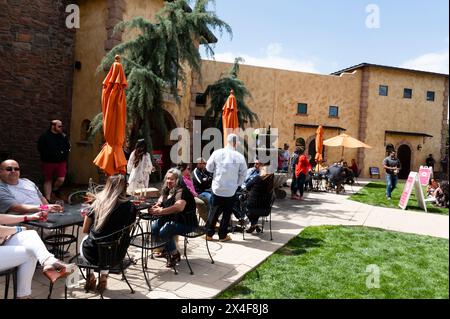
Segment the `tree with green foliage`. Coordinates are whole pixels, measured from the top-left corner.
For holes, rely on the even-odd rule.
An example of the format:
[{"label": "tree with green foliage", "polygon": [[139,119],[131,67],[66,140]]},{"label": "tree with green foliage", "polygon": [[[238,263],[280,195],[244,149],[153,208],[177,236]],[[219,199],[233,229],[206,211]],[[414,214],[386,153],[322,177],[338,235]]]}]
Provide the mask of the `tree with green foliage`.
[{"label": "tree with green foliage", "polygon": [[243,128],[245,120],[251,123],[258,119],[257,114],[252,112],[245,102],[245,97],[251,97],[251,94],[246,87],[244,82],[238,78],[239,69],[239,65],[243,60],[241,57],[236,58],[233,66],[229,72],[221,75],[221,78],[213,84],[209,85],[203,93],[204,97],[209,97],[210,101],[210,106],[207,110],[204,117],[204,121],[208,121],[212,119],[214,127],[222,129],[222,109],[233,88],[234,94],[237,102],[239,127]]},{"label": "tree with green foliage", "polygon": [[[151,149],[152,143],[150,132],[150,127],[157,127],[162,130],[163,136],[167,135],[163,108],[165,95],[172,96],[179,104],[178,82],[180,82],[186,90],[186,78],[190,71],[200,74],[201,58],[197,44],[204,45],[208,56],[214,56],[214,51],[205,36],[209,30],[219,30],[221,35],[225,30],[232,37],[232,31],[230,26],[218,18],[214,11],[208,11],[207,7],[212,0],[197,0],[192,10],[187,0],[176,0],[172,2],[165,2],[165,6],[157,13],[155,24],[140,17],[127,21],[120,22],[115,28],[115,32],[135,29],[139,31],[136,37],[114,47],[103,59],[98,70],[108,70],[114,61],[115,55],[120,54],[129,85],[126,91],[127,105],[127,123],[130,146],[134,145],[138,138],[144,138]],[[91,137],[102,129],[102,114],[100,113],[91,121]]]}]

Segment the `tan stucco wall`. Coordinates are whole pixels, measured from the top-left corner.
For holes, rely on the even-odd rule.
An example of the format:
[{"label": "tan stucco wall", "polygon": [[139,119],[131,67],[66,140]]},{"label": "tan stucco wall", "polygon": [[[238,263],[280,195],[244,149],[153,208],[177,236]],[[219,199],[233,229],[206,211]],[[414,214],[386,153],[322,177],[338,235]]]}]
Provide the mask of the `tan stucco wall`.
[{"label": "tan stucco wall", "polygon": [[[253,96],[246,101],[252,111],[258,114],[260,120],[253,127],[267,127],[270,123],[273,128],[279,128],[279,148],[286,142],[290,145],[290,152],[294,149],[295,139],[301,137],[308,143],[315,135],[315,129],[309,128],[298,128],[294,130],[294,124],[303,124],[337,126],[346,129],[345,133],[356,136],[358,132],[360,89],[361,77],[360,72],[338,76],[333,76],[290,71],[259,67],[241,65],[239,77],[245,84]],[[218,80],[221,74],[229,71],[233,64],[210,61],[203,61],[202,72],[202,83],[195,87],[198,93],[204,91],[207,85]],[[326,159],[328,163],[341,159],[341,148],[333,148],[329,147],[326,151]],[[297,103],[308,103],[308,115],[297,115]],[[330,105],[339,106],[339,118],[330,118],[328,114]],[[324,139],[330,138],[339,134],[337,129],[325,129]],[[345,149],[344,158],[349,161],[357,155],[355,150]],[[205,107],[196,107],[196,114],[204,113]]]},{"label": "tan stucco wall", "polygon": [[[443,115],[443,105],[445,77],[409,71],[404,71],[375,67],[370,67],[369,101],[367,131],[367,143],[374,148],[366,151],[365,167],[373,166],[382,167],[382,161],[385,156],[385,145],[392,143],[396,149],[402,144],[411,144],[411,170],[417,171],[420,165],[424,165],[427,155],[432,153],[436,161],[436,169],[440,170],[440,162],[441,134]],[[425,144],[423,137],[403,135],[387,135],[385,144],[385,130],[408,132],[425,133],[433,136],[433,138],[425,138]],[[379,96],[379,85],[388,85],[388,96]],[[403,88],[411,88],[413,92],[412,99],[403,98]],[[435,91],[435,102],[426,101],[426,91]],[[417,150],[418,144],[422,144],[422,151]]]},{"label": "tan stucco wall", "polygon": [[[92,162],[101,149],[101,136],[97,136],[96,140],[92,143],[80,142],[81,126],[83,120],[90,120],[101,111],[101,86],[106,73],[102,72],[96,74],[96,70],[105,54],[105,42],[107,38],[107,32],[106,28],[108,16],[107,0],[81,0],[79,4],[80,8],[80,27],[77,31],[75,49],[75,60],[82,62],[82,69],[74,71],[73,102],[71,128],[71,140],[72,148],[69,165],[69,174],[73,177],[73,181],[77,183],[87,183],[90,177],[98,179],[98,169]],[[126,0],[123,15],[124,22],[139,16],[155,22],[155,15],[164,5],[164,0]],[[178,126],[183,127],[189,116],[189,105],[191,97],[188,93],[191,83],[191,77],[187,75],[187,82],[186,91],[181,85],[179,92],[182,101],[180,106],[169,98],[165,104],[166,109]],[[136,35],[137,31],[123,33],[122,40],[127,40]]]},{"label": "tan stucco wall", "polygon": [[100,136],[92,144],[86,143],[80,143],[81,125],[82,121],[86,119],[90,120],[101,111],[101,94],[102,82],[106,73],[102,72],[96,74],[96,70],[102,59],[105,53],[104,47],[107,34],[105,27],[107,16],[106,0],[83,0],[78,3],[80,10],[80,27],[76,32],[75,60],[82,62],[81,70],[75,70],[74,73],[72,106],[71,139],[72,149],[69,163],[69,171],[75,183],[86,183],[90,177],[97,178],[98,176],[97,169],[92,162],[100,148]]}]

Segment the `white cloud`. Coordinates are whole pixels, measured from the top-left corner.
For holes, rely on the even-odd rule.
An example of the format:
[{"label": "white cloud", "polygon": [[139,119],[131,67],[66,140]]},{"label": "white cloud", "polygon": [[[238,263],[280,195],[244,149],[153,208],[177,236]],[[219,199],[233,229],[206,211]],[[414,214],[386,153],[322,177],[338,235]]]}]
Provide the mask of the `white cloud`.
[{"label": "white cloud", "polygon": [[[403,63],[400,67],[411,69],[426,71],[440,73],[449,74],[449,52],[448,48],[445,50],[424,54],[415,58],[409,60]],[[446,41],[448,44],[448,37]]]},{"label": "white cloud", "polygon": [[249,65],[272,68],[295,71],[315,73],[321,73],[316,68],[314,60],[299,60],[282,56],[283,48],[280,43],[270,43],[265,50],[265,56],[261,57],[257,57],[246,54],[229,52],[215,54],[215,60],[223,62],[234,63],[235,57],[242,57],[245,61],[241,64]]}]

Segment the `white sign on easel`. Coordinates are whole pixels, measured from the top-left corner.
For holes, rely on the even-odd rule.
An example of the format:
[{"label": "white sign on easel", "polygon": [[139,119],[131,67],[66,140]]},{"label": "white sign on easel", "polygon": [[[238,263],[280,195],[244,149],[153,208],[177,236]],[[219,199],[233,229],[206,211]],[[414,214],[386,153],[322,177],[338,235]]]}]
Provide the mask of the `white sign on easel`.
[{"label": "white sign on easel", "polygon": [[420,166],[419,171],[419,179],[422,186],[427,186],[429,183],[432,173],[432,167],[422,166]]},{"label": "white sign on easel", "polygon": [[419,177],[417,172],[410,172],[401,196],[399,203],[399,208],[406,209],[413,187],[415,191],[416,198],[420,207],[427,213],[427,209],[424,196],[422,187],[420,182]]}]

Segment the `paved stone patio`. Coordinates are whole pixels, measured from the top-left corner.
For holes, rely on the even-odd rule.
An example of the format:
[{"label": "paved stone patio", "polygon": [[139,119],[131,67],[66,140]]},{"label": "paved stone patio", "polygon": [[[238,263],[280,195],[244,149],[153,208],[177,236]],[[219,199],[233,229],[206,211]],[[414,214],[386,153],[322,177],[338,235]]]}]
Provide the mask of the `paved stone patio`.
[{"label": "paved stone patio", "polygon": [[[188,255],[195,275],[190,274],[188,266],[183,258],[178,267],[179,274],[175,275],[171,269],[166,268],[164,259],[149,259],[148,275],[151,280],[152,290],[149,291],[143,275],[140,262],[129,267],[126,273],[128,279],[135,290],[135,294],[130,294],[129,288],[119,275],[111,274],[108,283],[108,288],[104,294],[104,299],[142,299],[146,298],[157,299],[184,299],[213,298],[228,287],[242,278],[246,273],[260,264],[275,251],[301,232],[306,227],[314,225],[360,225],[397,231],[445,238],[449,239],[449,216],[376,207],[348,200],[348,196],[360,189],[368,181],[360,181],[361,185],[346,189],[346,195],[337,195],[332,193],[314,192],[305,193],[306,198],[302,201],[293,201],[287,198],[275,202],[272,214],[273,241],[271,241],[267,223],[263,234],[245,234],[245,240],[242,239],[242,233],[231,234],[233,241],[224,243],[216,241],[210,242],[210,249],[215,263],[211,264],[203,238],[190,239]],[[48,292],[48,281],[37,268],[33,282],[33,298],[46,299]],[[68,299],[87,299],[100,297],[98,293],[84,293],[83,280],[78,287],[69,289]],[[64,282],[56,282],[51,298],[57,299],[64,298]],[[130,256],[140,258],[140,250],[130,247]],[[0,291],[3,291],[4,279],[0,280]]]}]

